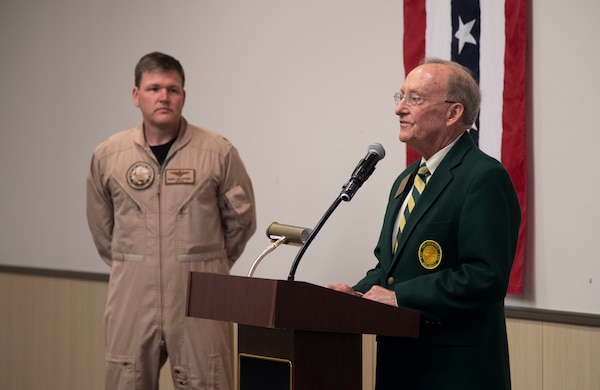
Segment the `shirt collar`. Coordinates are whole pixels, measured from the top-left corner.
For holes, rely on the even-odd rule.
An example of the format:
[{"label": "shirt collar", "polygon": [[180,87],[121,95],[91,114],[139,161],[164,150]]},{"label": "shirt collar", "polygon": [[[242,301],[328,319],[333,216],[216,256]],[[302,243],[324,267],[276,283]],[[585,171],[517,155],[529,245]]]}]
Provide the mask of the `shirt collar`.
[{"label": "shirt collar", "polygon": [[449,152],[452,147],[456,144],[458,139],[463,135],[461,134],[453,141],[448,145],[437,152],[427,160],[421,157],[421,164],[425,163],[432,176],[441,162],[444,158]]}]

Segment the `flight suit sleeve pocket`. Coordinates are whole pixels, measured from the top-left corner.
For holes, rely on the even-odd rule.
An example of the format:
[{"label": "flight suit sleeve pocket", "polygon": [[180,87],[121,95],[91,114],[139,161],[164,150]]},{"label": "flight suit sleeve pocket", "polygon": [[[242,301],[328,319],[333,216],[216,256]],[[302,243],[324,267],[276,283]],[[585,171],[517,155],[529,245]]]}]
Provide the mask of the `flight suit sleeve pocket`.
[{"label": "flight suit sleeve pocket", "polygon": [[252,207],[252,203],[243,188],[239,185],[234,187],[225,193],[224,213],[237,217],[238,220],[241,225],[246,225],[251,221],[253,216]]}]

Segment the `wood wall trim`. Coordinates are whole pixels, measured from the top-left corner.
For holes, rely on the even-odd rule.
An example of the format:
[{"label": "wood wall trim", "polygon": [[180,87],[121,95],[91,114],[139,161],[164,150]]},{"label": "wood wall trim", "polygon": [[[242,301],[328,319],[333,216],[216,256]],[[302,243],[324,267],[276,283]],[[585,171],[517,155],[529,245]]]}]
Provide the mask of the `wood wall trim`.
[{"label": "wood wall trim", "polygon": [[48,269],[31,267],[10,266],[4,265],[0,265],[0,273],[7,273],[27,275],[42,276],[57,278],[72,279],[98,281],[104,281],[108,282],[109,278],[108,273],[97,273],[63,270]]},{"label": "wood wall trim", "polygon": [[[583,326],[600,327],[600,314],[583,313],[543,309],[511,306],[506,306],[506,313],[507,318],[566,324]],[[97,281],[108,281],[109,277],[108,273],[96,273],[36,268],[32,267],[25,267],[0,265],[0,273],[7,273],[33,275],[60,278],[84,280]]]},{"label": "wood wall trim", "polygon": [[563,311],[543,309],[508,306],[506,308],[506,315],[508,318],[529,320],[544,322],[557,323],[595,327],[600,327],[600,314],[583,313]]}]

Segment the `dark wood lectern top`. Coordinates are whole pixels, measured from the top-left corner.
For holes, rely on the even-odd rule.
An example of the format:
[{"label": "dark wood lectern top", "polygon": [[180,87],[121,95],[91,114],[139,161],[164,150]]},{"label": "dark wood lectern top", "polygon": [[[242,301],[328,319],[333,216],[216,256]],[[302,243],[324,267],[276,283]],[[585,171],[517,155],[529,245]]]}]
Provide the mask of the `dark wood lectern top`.
[{"label": "dark wood lectern top", "polygon": [[232,322],[268,328],[355,334],[374,334],[405,337],[418,337],[420,318],[419,313],[372,301],[301,281],[277,280],[198,272],[191,272],[189,278],[186,316]]}]

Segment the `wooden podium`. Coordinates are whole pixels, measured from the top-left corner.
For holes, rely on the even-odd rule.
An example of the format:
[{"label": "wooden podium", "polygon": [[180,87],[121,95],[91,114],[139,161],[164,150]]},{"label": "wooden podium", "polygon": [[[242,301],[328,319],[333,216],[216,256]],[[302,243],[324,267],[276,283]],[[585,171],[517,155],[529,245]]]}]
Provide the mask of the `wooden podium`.
[{"label": "wooden podium", "polygon": [[238,353],[240,390],[306,390],[329,389],[360,390],[362,386],[362,334],[372,334],[418,338],[420,317],[418,313],[390,306],[304,282],[265,279],[199,272],[190,272],[186,316],[238,323]]}]

